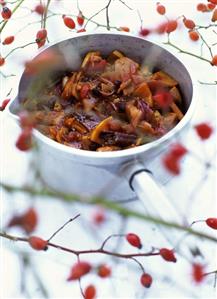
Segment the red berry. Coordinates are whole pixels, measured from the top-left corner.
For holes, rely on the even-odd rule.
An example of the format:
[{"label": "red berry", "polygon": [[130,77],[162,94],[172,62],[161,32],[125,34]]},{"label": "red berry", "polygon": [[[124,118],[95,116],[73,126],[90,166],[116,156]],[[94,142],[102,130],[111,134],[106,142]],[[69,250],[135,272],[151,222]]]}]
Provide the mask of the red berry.
[{"label": "red berry", "polygon": [[24,151],[25,151],[29,150],[32,146],[32,130],[28,129],[30,128],[27,128],[23,129],[16,142],[16,146],[19,150]]},{"label": "red berry", "polygon": [[204,140],[208,139],[211,135],[213,131],[213,129],[209,124],[205,123],[202,123],[197,125],[196,124],[195,129],[199,137],[203,140]]},{"label": "red berry", "polygon": [[192,276],[193,280],[197,283],[201,283],[204,279],[204,266],[198,263],[194,263],[192,266]]},{"label": "red berry", "polygon": [[186,28],[191,29],[191,30],[194,29],[195,26],[195,22],[193,20],[184,18],[183,21],[184,24]]},{"label": "red berry", "polygon": [[199,36],[198,32],[194,31],[189,31],[189,36],[192,41],[198,41],[200,36]]},{"label": "red berry", "polygon": [[40,39],[41,40],[42,39],[46,39],[47,35],[47,30],[44,28],[43,28],[39,30],[36,35],[36,39]]},{"label": "red berry", "polygon": [[7,7],[3,7],[3,9],[1,13],[2,16],[4,20],[8,20],[11,16],[12,14],[11,10]]},{"label": "red berry", "polygon": [[170,92],[162,92],[160,93],[159,93],[153,96],[153,99],[160,108],[168,108],[173,101],[173,97]]},{"label": "red berry", "polygon": [[186,148],[181,144],[177,143],[177,144],[172,145],[170,152],[170,154],[174,156],[176,159],[180,159],[181,158],[188,152]]},{"label": "red berry", "polygon": [[157,3],[157,7],[156,8],[157,12],[161,15],[164,15],[166,13],[166,9],[165,6],[161,5],[162,4]]},{"label": "red berry", "polygon": [[217,10],[216,8],[213,12],[211,20],[212,22],[216,22],[217,20]]},{"label": "red berry", "polygon": [[128,32],[130,31],[129,27],[123,26],[121,27],[119,27],[120,32],[121,31]]},{"label": "red berry", "polygon": [[217,55],[215,55],[212,60],[211,63],[213,66],[217,66]]},{"label": "red berry", "polygon": [[11,44],[14,40],[14,36],[10,36],[6,37],[2,43],[3,45],[7,45]]},{"label": "red berry", "polygon": [[0,5],[5,6],[6,4],[7,3],[3,0],[0,0]]},{"label": "red berry", "polygon": [[34,128],[35,124],[35,120],[33,119],[27,111],[21,111],[19,114],[19,120],[21,128],[26,128],[30,129],[30,130]]},{"label": "red berry", "polygon": [[106,218],[106,215],[104,209],[100,208],[99,208],[95,210],[92,216],[92,217],[94,224],[99,225],[100,225],[105,222]]},{"label": "red berry", "polygon": [[212,3],[209,3],[208,2],[207,7],[211,12],[216,6],[216,5]]},{"label": "red berry", "polygon": [[157,25],[159,26],[155,29],[158,34],[162,34],[166,32],[167,24],[167,22],[163,22],[165,23],[161,23],[160,25]]},{"label": "red berry", "polygon": [[38,46],[38,48],[42,47],[45,43],[46,42],[47,34],[47,30],[43,28],[44,29],[41,29],[37,32],[36,37],[36,42]]},{"label": "red berry", "polygon": [[170,172],[175,175],[179,175],[180,173],[180,166],[179,161],[175,156],[169,153],[163,157],[162,162],[165,168]]},{"label": "red berry", "polygon": [[210,227],[214,229],[217,229],[217,218],[207,218],[206,220],[206,224]]},{"label": "red berry", "polygon": [[100,278],[105,278],[111,276],[111,268],[104,264],[103,264],[99,266],[98,269],[98,276],[102,277]]},{"label": "red berry", "polygon": [[39,4],[35,6],[34,11],[40,15],[43,15],[45,10],[45,9],[44,5],[40,4]]},{"label": "red berry", "polygon": [[65,26],[66,26],[71,29],[74,29],[75,27],[75,23],[73,19],[69,17],[64,16],[63,19]]},{"label": "red berry", "polygon": [[207,7],[204,3],[201,3],[197,4],[197,10],[201,12],[206,12],[207,11]]},{"label": "red berry", "polygon": [[77,22],[81,27],[83,25],[84,21],[84,17],[81,11],[80,11],[77,17]]},{"label": "red berry", "polygon": [[92,285],[90,285],[86,287],[84,291],[84,299],[92,299],[96,298],[96,288]]},{"label": "red berry", "polygon": [[22,228],[26,233],[30,233],[34,231],[37,225],[38,221],[38,217],[36,212],[34,208],[29,208],[24,214],[20,215],[16,215],[12,217],[8,224],[8,227],[18,226]]},{"label": "red berry", "polygon": [[161,248],[159,252],[161,257],[165,260],[169,262],[176,262],[177,260],[174,254],[173,250],[172,250],[165,248]]},{"label": "red berry", "polygon": [[126,235],[126,239],[131,245],[140,249],[142,248],[141,240],[140,240],[139,236],[133,233],[129,233]]},{"label": "red berry", "polygon": [[31,247],[36,250],[46,250],[48,249],[47,245],[48,243],[47,241],[42,239],[39,237],[35,236],[31,236],[28,241]]},{"label": "red berry", "polygon": [[10,99],[5,99],[2,103],[0,107],[0,111],[3,111],[6,107],[7,105],[10,101]]},{"label": "red berry", "polygon": [[35,209],[33,208],[29,208],[21,217],[21,224],[22,228],[27,232],[25,233],[30,233],[34,231],[38,223],[38,216]]},{"label": "red berry", "polygon": [[208,0],[208,2],[213,3],[211,4],[217,5],[217,0]]},{"label": "red berry", "polygon": [[77,33],[87,32],[85,31],[87,30],[83,28],[78,30],[77,29]]},{"label": "red berry", "polygon": [[142,36],[146,36],[150,34],[151,32],[151,30],[146,28],[141,28],[139,32],[139,35]]},{"label": "red berry", "polygon": [[168,153],[164,156],[162,161],[165,168],[170,172],[175,175],[178,175],[180,172],[180,159],[187,153],[187,149],[182,145],[177,143],[173,145]]},{"label": "red berry", "polygon": [[151,286],[153,280],[151,276],[152,275],[146,274],[148,273],[143,273],[140,279],[141,284],[145,287],[148,288]]},{"label": "red berry", "polygon": [[5,62],[5,59],[4,58],[0,56],[0,66],[3,66]]},{"label": "red berry", "polygon": [[166,32],[169,33],[170,33],[176,30],[178,26],[178,24],[176,20],[171,20],[167,22],[166,28]]},{"label": "red berry", "polygon": [[75,280],[79,279],[83,276],[89,273],[92,268],[92,267],[88,262],[80,261],[73,265],[73,267],[71,269],[69,277],[68,276],[67,281]]}]

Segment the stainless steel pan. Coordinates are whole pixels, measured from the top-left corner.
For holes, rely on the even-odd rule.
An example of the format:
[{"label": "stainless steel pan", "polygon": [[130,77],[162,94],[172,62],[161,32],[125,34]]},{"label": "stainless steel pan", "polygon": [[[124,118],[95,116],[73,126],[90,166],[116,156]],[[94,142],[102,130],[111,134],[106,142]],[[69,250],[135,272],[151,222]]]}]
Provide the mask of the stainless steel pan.
[{"label": "stainless steel pan", "polygon": [[[55,190],[83,194],[90,196],[97,195],[103,191],[105,196],[114,200],[127,199],[138,196],[144,204],[148,212],[165,220],[171,220],[180,221],[179,216],[172,204],[164,194],[158,184],[159,181],[164,182],[168,177],[160,163],[160,158],[162,154],[177,137],[181,138],[185,132],[191,118],[195,102],[194,88],[191,77],[185,66],[176,57],[166,50],[157,45],[140,38],[124,34],[102,33],[95,34],[85,34],[66,40],[61,41],[42,51],[38,57],[51,49],[56,51],[62,58],[60,69],[64,69],[70,67],[74,69],[78,69],[86,52],[93,50],[98,50],[104,55],[109,54],[112,50],[117,49],[124,52],[126,55],[140,63],[144,63],[165,71],[178,81],[182,92],[186,112],[184,118],[177,124],[175,128],[159,139],[150,143],[134,148],[113,152],[94,152],[76,149],[60,144],[43,135],[38,131],[34,129],[34,134],[39,146],[39,157],[38,164],[43,178],[46,183]],[[30,78],[24,73],[21,78],[19,86],[19,91],[17,97],[10,103],[8,111],[13,117],[17,118],[16,111],[20,101],[27,91],[30,83]]]}]

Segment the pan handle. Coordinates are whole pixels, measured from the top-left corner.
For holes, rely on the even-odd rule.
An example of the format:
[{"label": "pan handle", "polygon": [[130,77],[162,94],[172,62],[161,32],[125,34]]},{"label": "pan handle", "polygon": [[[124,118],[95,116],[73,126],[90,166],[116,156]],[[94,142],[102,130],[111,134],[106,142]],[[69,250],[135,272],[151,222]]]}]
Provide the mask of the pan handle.
[{"label": "pan handle", "polygon": [[[128,179],[129,184],[131,188],[144,205],[146,212],[149,216],[155,217],[161,220],[168,222],[172,222],[177,224],[184,225],[182,216],[177,210],[169,199],[163,191],[162,187],[156,183],[152,174],[148,169],[145,169],[144,165],[140,163],[131,163],[125,165],[124,170],[125,177]],[[159,228],[162,233],[169,243],[174,247],[176,247],[181,239],[185,235],[180,236],[175,228],[169,228],[164,225],[159,224]],[[187,258],[192,257],[192,253],[196,246],[195,241],[187,236],[185,244],[185,248],[179,248],[179,252]]]}]

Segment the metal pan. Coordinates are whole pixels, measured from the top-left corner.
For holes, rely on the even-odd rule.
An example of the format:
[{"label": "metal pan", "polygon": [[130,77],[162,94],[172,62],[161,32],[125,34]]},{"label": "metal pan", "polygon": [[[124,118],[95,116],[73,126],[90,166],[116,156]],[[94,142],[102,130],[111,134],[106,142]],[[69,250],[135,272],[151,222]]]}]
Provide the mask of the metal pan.
[{"label": "metal pan", "polygon": [[[166,50],[159,46],[143,39],[133,36],[124,34],[104,33],[99,33],[95,34],[83,34],[54,44],[40,53],[37,58],[44,54],[48,51],[53,50],[60,55],[62,61],[59,70],[65,69],[69,67],[78,69],[85,54],[89,51],[94,50],[99,50],[104,56],[116,49],[122,51],[127,56],[135,60],[140,63],[144,63],[167,72],[178,81],[183,97],[186,112],[184,118],[170,131],[165,135],[157,140],[141,146],[114,152],[94,152],[76,149],[60,144],[50,139],[42,134],[38,131],[34,129],[34,135],[39,146],[39,158],[38,163],[42,177],[47,184],[54,189],[59,191],[77,193],[91,196],[98,195],[102,190],[106,191],[105,195],[113,200],[127,199],[138,196],[144,204],[150,214],[160,217],[165,220],[174,220],[178,222],[179,216],[172,204],[167,198],[158,185],[159,181],[164,181],[167,177],[160,164],[159,160],[161,155],[177,137],[183,136],[191,118],[195,102],[195,92],[191,77],[185,66],[176,57]],[[24,97],[28,90],[31,78],[24,73],[21,78],[17,97],[11,102],[8,108],[8,112],[17,119],[16,112],[20,104],[20,100]]]}]

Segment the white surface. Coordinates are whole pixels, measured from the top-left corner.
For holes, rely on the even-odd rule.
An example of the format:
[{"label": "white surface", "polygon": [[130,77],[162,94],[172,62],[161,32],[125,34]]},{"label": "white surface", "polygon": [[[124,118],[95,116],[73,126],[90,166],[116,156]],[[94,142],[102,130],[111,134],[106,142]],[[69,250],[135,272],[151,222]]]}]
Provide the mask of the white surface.
[{"label": "white surface", "polygon": [[[202,286],[195,286],[191,280],[189,263],[179,256],[177,264],[166,263],[158,257],[140,259],[146,269],[154,278],[153,286],[148,290],[144,290],[139,284],[140,269],[130,261],[123,261],[117,265],[117,260],[112,261],[108,258],[108,263],[113,265],[113,275],[111,279],[103,280],[97,279],[93,274],[82,280],[82,284],[86,285],[90,282],[96,284],[99,298],[214,298],[216,294],[212,286],[213,282],[213,276],[209,277]],[[40,216],[40,224],[36,234],[46,238],[51,234],[70,217],[75,215],[78,211],[82,213],[82,218],[67,227],[55,238],[55,242],[75,249],[96,248],[109,234],[118,233],[122,220],[116,215],[109,212],[107,224],[98,229],[89,222],[93,208],[77,205],[65,205],[54,200],[42,200],[34,198],[35,204]],[[185,160],[182,166],[183,170],[181,176],[170,181],[166,187],[167,193],[180,211],[185,215],[189,222],[196,219],[202,219],[217,215],[216,196],[216,172],[210,169],[206,180],[201,183],[195,196],[190,200],[191,192],[204,175],[204,167],[190,155]],[[48,290],[50,297],[54,298],[80,298],[80,291],[77,283],[65,283],[70,267],[76,260],[74,256],[50,249],[45,253],[32,253],[32,261]],[[1,123],[0,150],[1,179],[8,183],[20,184],[25,182],[31,169],[28,169],[28,155],[17,151],[14,145],[19,131],[15,124],[6,115],[1,113],[0,118]],[[1,249],[1,298],[27,298],[18,290],[21,277],[16,251],[17,246],[4,240]],[[6,74],[14,73],[17,77],[12,77],[5,80],[1,77],[1,99],[5,98],[10,89],[13,88],[11,96],[15,96],[18,83],[24,61],[35,53],[35,45],[16,52],[1,70]],[[212,86],[198,85],[199,91],[198,103],[192,124],[203,121],[207,121],[216,127],[216,89]],[[144,244],[144,250],[148,251],[151,246],[163,247],[168,245],[153,224],[131,220],[125,225],[124,230],[128,232],[138,232]],[[110,23],[119,26],[129,26],[136,34],[140,25],[136,11],[131,12],[116,0],[110,7]],[[193,129],[186,136],[185,145],[204,160],[211,160],[215,166],[216,135],[202,145]],[[201,61],[178,53],[169,48],[172,52],[191,68],[196,80],[207,81],[216,80],[215,69]],[[168,8],[169,16],[185,14],[201,24],[205,22],[206,14],[196,14],[195,6],[198,1],[179,1],[164,1]],[[31,203],[30,199],[21,195],[11,196],[1,193],[1,214],[4,225],[13,211],[21,211]],[[125,2],[134,8],[138,8],[144,20],[144,26],[154,26],[163,19],[155,13],[155,1],[136,1],[130,0]],[[50,42],[72,36],[71,32],[64,27],[60,19],[56,24],[55,17],[48,20],[49,36]],[[207,271],[215,270],[216,247],[210,242],[198,242],[204,254]],[[28,23],[28,18],[21,15],[28,15],[28,10],[22,8],[16,15],[17,20],[9,22],[3,34],[2,38],[17,30]],[[32,40],[40,25],[36,24],[28,27],[18,35],[16,41],[11,48]],[[171,35],[174,41],[182,48],[198,51],[200,47],[189,41],[187,35],[180,31]],[[81,1],[80,5],[85,14],[91,15],[108,1]],[[53,2],[54,11],[68,11],[77,14],[75,1],[60,1]],[[27,289],[33,298],[42,296],[31,276],[31,270],[28,275]],[[94,262],[107,260],[106,257],[85,256],[84,258]],[[160,43],[166,39],[157,35],[152,35],[149,40]],[[142,210],[143,206],[138,202],[131,202],[128,206]],[[200,223],[197,228],[211,234],[210,230]],[[123,252],[135,251],[124,242]],[[22,251],[29,252],[28,247],[19,243],[18,248]],[[25,6],[34,8],[34,1],[27,0]],[[97,16],[97,21],[104,22],[106,18],[104,14]],[[20,230],[10,230],[15,234],[20,235]],[[213,39],[213,33],[206,38]],[[115,242],[111,241],[114,247]]]}]

